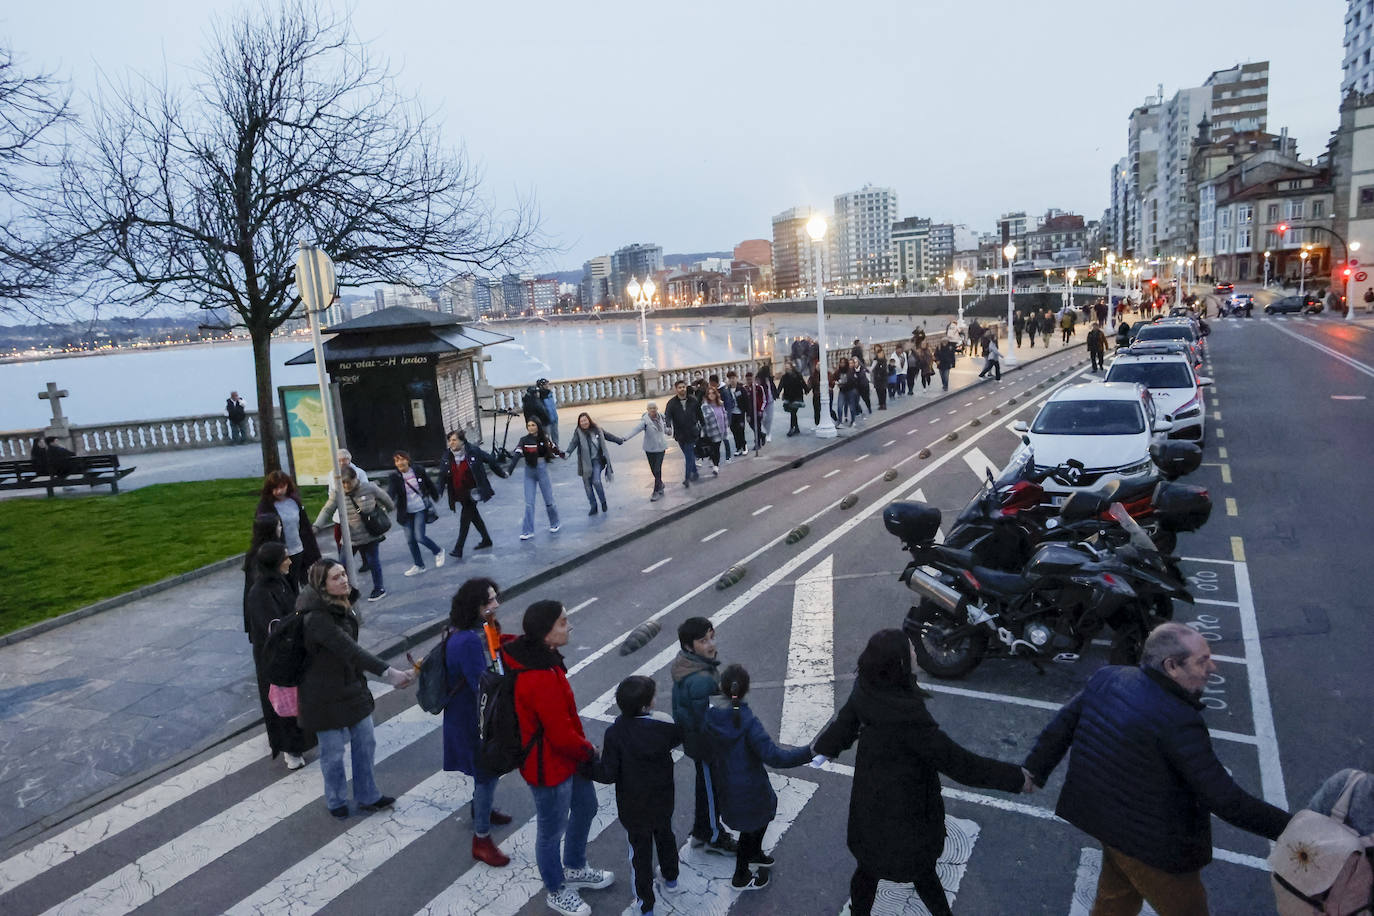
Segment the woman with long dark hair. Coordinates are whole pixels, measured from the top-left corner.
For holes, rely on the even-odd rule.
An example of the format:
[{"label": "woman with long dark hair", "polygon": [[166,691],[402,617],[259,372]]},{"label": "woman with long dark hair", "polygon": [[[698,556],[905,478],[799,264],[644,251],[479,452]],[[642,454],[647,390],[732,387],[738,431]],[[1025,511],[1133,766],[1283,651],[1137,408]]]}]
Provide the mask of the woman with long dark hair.
[{"label": "woman with long dark hair", "polygon": [[298,598],[298,587],[291,573],[292,561],[283,542],[271,540],[257,548],[253,561],[257,569],[255,580],[245,602],[245,616],[251,643],[261,705],[272,758],[282,752],[288,769],[297,769],[304,766],[303,753],[316,746],[316,736],[301,729],[295,716],[279,717],[269,700],[268,692],[270,685],[263,671],[263,653],[273,620],[283,620],[292,614]]},{"label": "woman with long dark hair", "polygon": [[1029,775],[1019,766],[972,754],[948,737],[928,712],[916,682],[914,649],[902,630],[888,629],[873,634],[857,662],[858,678],[844,707],[814,743],[815,754],[831,759],[859,741],[848,818],[848,847],[858,862],[851,880],[851,912],[856,916],[871,914],[879,880],[912,884],[932,916],[948,916],[951,912],[935,866],[945,844],[945,819],[939,774],[944,774],[966,785],[1009,792],[1028,791]]},{"label": "woman with long dark hair", "polygon": [[601,475],[612,473],[606,442],[623,444],[625,440],[600,428],[585,411],[578,415],[571,441],[565,453],[570,458],[576,451],[578,473],[582,480],[590,506],[589,517],[598,513],[597,499],[600,501],[600,512],[609,511]]},{"label": "woman with long dark hair", "polygon": [[292,560],[292,569],[298,585],[304,586],[309,567],[322,556],[309,517],[305,511],[299,491],[293,479],[283,471],[275,470],[265,476],[256,511],[257,516],[274,514],[281,520],[282,536]]},{"label": "woman with long dark hair", "polygon": [[248,611],[248,597],[252,587],[257,580],[259,571],[256,555],[265,544],[273,542],[283,542],[281,521],[278,515],[272,514],[260,514],[255,517],[250,538],[250,545],[245,554],[242,569],[244,573],[243,601],[244,607],[244,631],[251,635]]},{"label": "woman with long dark hair", "polygon": [[528,540],[534,537],[535,499],[536,488],[543,495],[548,520],[550,533],[557,533],[561,528],[547,465],[554,457],[567,458],[555,442],[551,440],[537,420],[529,419],[526,423],[527,434],[517,442],[508,470],[512,473],[519,464],[524,464],[524,486],[525,508],[522,524],[521,540]]}]

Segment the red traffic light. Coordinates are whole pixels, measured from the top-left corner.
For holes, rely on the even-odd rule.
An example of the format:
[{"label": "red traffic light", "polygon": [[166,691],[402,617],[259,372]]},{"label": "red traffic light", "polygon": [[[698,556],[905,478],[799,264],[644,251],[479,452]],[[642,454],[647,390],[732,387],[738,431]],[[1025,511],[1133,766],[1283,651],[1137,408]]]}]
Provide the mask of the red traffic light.
[{"label": "red traffic light", "polygon": [[1153,286],[1157,285],[1157,279],[1155,278],[1151,278],[1150,283]]},{"label": "red traffic light", "polygon": [[1344,276],[1348,278],[1352,275],[1352,269],[1347,267],[1343,272]]},{"label": "red traffic light", "polygon": [[1277,227],[1277,232],[1282,236],[1288,231],[1289,227],[1287,223],[1280,223]]}]

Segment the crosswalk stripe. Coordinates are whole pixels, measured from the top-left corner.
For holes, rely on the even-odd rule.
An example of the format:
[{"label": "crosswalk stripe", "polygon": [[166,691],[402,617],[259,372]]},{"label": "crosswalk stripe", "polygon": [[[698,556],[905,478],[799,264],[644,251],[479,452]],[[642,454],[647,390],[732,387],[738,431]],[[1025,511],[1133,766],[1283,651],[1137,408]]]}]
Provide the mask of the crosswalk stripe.
[{"label": "crosswalk stripe", "polygon": [[795,587],[789,651],[783,690],[783,700],[779,740],[785,744],[798,745],[809,744],[830,718],[834,711],[833,606],[833,555],[829,555],[799,579]]},{"label": "crosswalk stripe", "polygon": [[399,797],[389,811],[367,818],[268,882],[253,894],[226,911],[226,916],[291,916],[311,914],[327,905],[442,822],[472,798],[473,781],[463,774],[440,771]]},{"label": "crosswalk stripe", "polygon": [[[657,914],[681,914],[685,916],[724,916],[741,895],[730,886],[734,870],[734,859],[690,849],[690,841],[680,849],[680,870],[677,893],[659,895],[653,911]],[[778,799],[776,815],[765,833],[763,850],[770,853],[818,788],[818,783],[771,772],[769,777]],[[625,909],[623,916],[638,916],[638,910],[631,905]]]},{"label": "crosswalk stripe", "polygon": [[996,474],[997,468],[992,460],[978,448],[974,447],[966,451],[963,456],[965,461],[976,476],[982,480],[986,479],[986,473],[989,468]]},{"label": "crosswalk stripe", "polygon": [[[1089,916],[1096,896],[1096,888],[1101,869],[1102,853],[1098,848],[1082,848],[1076,874],[1074,891],[1069,910],[1069,916]],[[1144,903],[1140,916],[1157,916],[1156,910]]]},{"label": "crosswalk stripe", "polygon": [[[0,864],[0,894],[7,893],[15,887],[115,836],[203,789],[215,784],[268,755],[269,750],[266,735],[258,734],[185,771],[175,774],[129,799],[73,825],[55,836],[19,853]],[[390,692],[392,687],[378,682],[369,682],[375,697]]]},{"label": "crosswalk stripe", "polygon": [[[953,904],[972,855],[973,848],[980,833],[979,825],[971,820],[945,815],[946,843],[936,866],[937,873],[949,902]],[[913,886],[881,880],[872,911],[875,916],[929,916],[929,911],[920,900]],[[852,907],[847,900],[839,916],[849,916]]]},{"label": "crosswalk stripe", "polygon": [[[52,916],[75,916],[81,914],[108,916],[130,912],[323,796],[318,762],[312,762],[191,828],[47,911]],[[381,762],[432,732],[442,721],[414,706],[376,727],[375,763]]]}]

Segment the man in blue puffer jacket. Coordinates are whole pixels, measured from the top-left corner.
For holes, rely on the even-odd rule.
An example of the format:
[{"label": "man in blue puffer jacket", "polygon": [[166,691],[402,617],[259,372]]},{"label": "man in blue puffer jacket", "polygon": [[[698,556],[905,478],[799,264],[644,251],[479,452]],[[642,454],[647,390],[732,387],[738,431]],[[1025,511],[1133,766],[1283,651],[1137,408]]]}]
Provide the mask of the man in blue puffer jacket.
[{"label": "man in blue puffer jacket", "polygon": [[1202,714],[1201,694],[1215,668],[1206,640],[1184,624],[1166,622],[1153,630],[1145,642],[1141,668],[1108,666],[1098,671],[1041,734],[1024,765],[1040,787],[1072,746],[1067,777],[1055,813],[1101,842],[1104,854],[1093,913],[1136,914],[1145,900],[1159,912],[1206,914],[1207,901],[1199,870],[1212,859],[1211,813],[1249,832],[1275,840],[1289,821],[1289,814],[1248,794],[1234,782],[1214,753]]}]

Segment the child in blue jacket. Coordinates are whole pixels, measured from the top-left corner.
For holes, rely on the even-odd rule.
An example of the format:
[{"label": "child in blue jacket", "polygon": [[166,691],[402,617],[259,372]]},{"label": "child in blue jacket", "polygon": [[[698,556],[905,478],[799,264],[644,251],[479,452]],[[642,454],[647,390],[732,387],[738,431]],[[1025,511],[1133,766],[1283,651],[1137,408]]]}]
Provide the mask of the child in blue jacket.
[{"label": "child in blue jacket", "polygon": [[[732,886],[740,891],[767,887],[772,857],[763,853],[762,844],[766,828],[776,814],[777,800],[764,767],[784,768],[799,766],[810,761],[813,757],[810,747],[781,747],[775,744],[743,699],[751,683],[747,672],[741,665],[731,664],[720,673],[721,693],[729,706],[712,706],[707,713],[704,731],[711,741],[713,753],[712,773],[716,774],[721,818],[727,825],[739,831],[738,848]],[[765,866],[751,871],[753,865]]]}]

